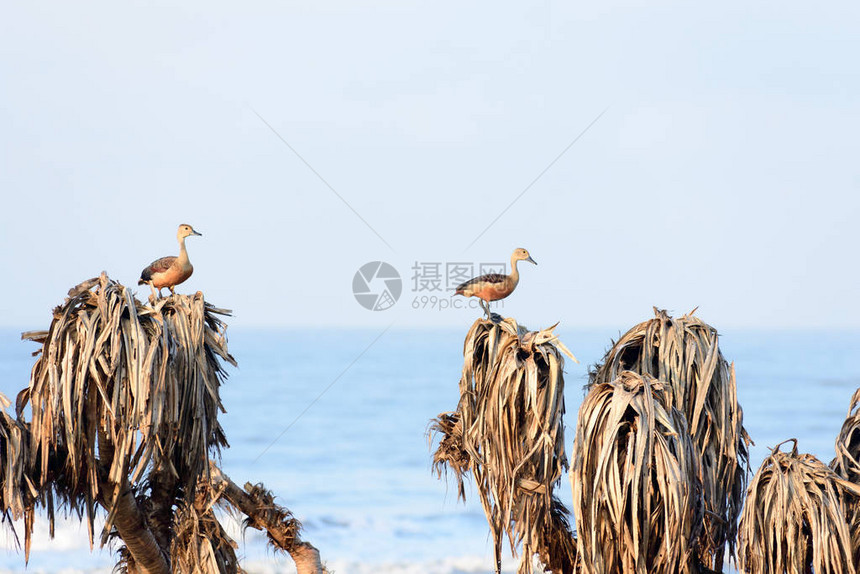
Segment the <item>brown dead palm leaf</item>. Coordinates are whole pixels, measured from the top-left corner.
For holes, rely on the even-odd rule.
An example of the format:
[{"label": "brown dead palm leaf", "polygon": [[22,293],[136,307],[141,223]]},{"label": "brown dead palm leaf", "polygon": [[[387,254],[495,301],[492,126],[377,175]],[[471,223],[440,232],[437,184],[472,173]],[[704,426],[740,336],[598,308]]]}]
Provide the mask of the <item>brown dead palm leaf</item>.
[{"label": "brown dead palm leaf", "polygon": [[809,454],[798,454],[796,439],[789,440],[794,443],[790,452],[781,452],[779,444],[764,461],[750,484],[739,527],[738,550],[741,571],[751,574],[767,573],[803,574],[814,572],[818,574],[856,574],[857,566],[852,552],[851,527],[846,518],[848,504],[860,497],[860,487],[842,478],[821,461]]},{"label": "brown dead palm leaf", "polygon": [[[146,305],[136,300],[127,288],[103,275],[72,288],[64,304],[55,309],[50,329],[21,335],[40,344],[28,387],[18,394],[16,420],[0,412],[0,511],[3,517],[19,517],[23,509],[26,554],[29,548],[36,506],[46,509],[52,536],[56,506],[68,508],[87,524],[91,547],[97,505],[107,513],[100,543],[112,540],[119,543],[120,571],[149,573],[240,573],[232,542],[212,511],[215,504],[229,505],[249,516],[248,526],[268,531],[272,547],[290,553],[300,574],[325,574],[317,550],[299,537],[300,524],[261,487],[246,492],[234,484],[211,459],[228,445],[218,419],[224,362],[236,365],[227,348],[224,325],[219,317],[230,313],[207,304],[200,292],[192,296],[176,295]],[[28,404],[33,421],[25,421]]]},{"label": "brown dead palm leaf", "polygon": [[830,464],[831,468],[844,478],[860,485],[860,389],[857,389],[852,397],[848,413],[837,438],[835,446],[836,456]]},{"label": "brown dead palm leaf", "polygon": [[634,326],[618,340],[606,354],[602,361],[590,374],[589,386],[612,381],[627,369],[667,383],[672,387],[673,406],[685,415],[689,430],[695,440],[702,469],[702,485],[705,508],[704,529],[698,548],[698,556],[703,565],[718,571],[722,570],[726,544],[734,555],[738,519],[747,482],[750,438],[743,424],[743,411],[737,400],[734,367],[724,359],[719,349],[717,330],[691,314],[672,319],[666,312],[655,309],[656,318]]},{"label": "brown dead palm leaf", "polygon": [[433,470],[440,479],[450,471],[454,474],[458,492],[458,499],[465,501],[465,486],[464,481],[470,469],[471,458],[463,446],[463,432],[459,412],[442,413],[436,418],[431,420],[429,430],[428,437],[432,443],[436,435],[442,435],[433,457]]},{"label": "brown dead palm leaf", "polygon": [[238,563],[235,551],[238,546],[227,534],[222,525],[215,515],[215,499],[202,487],[198,492],[197,501],[183,501],[175,512],[175,535],[171,544],[171,565],[174,570],[186,574],[226,574],[243,572]]},{"label": "brown dead palm leaf", "polygon": [[458,481],[460,495],[464,497],[463,478],[468,471],[473,474],[491,530],[498,570],[501,558],[502,536],[507,535],[514,553],[521,545],[522,555],[518,572],[531,573],[532,555],[539,554],[547,566],[560,573],[572,572],[575,559],[572,535],[566,521],[567,510],[552,495],[567,465],[564,447],[563,353],[576,360],[551,331],[555,327],[531,333],[509,318],[497,324],[480,318],[473,324],[466,337],[464,347],[464,365],[460,382],[460,401],[456,413],[444,413],[432,422],[430,429],[443,435],[434,457],[434,467],[439,475],[447,469],[454,471]]},{"label": "brown dead palm leaf", "polygon": [[[835,443],[836,457],[831,461],[830,466],[838,475],[856,485],[860,486],[860,389],[858,389],[852,397],[847,415]],[[847,517],[851,532],[854,563],[860,565],[860,499],[847,500]]]},{"label": "brown dead palm leaf", "polygon": [[[13,520],[17,520],[29,513],[29,520],[32,520],[32,506],[38,494],[26,471],[28,462],[29,430],[26,424],[13,418],[5,412],[11,403],[4,394],[0,393],[0,451],[0,511],[3,521],[11,526]],[[17,542],[15,531],[11,531]]]},{"label": "brown dead palm leaf", "polygon": [[672,574],[697,572],[692,561],[700,533],[703,511],[698,454],[694,443],[688,432],[684,415],[674,407],[671,386],[647,376],[625,370],[615,381],[593,385],[580,408],[573,454],[571,477],[579,554],[583,574],[641,573]]},{"label": "brown dead palm leaf", "polygon": [[860,570],[860,497],[852,497],[845,500],[847,513],[846,518],[851,536],[852,561],[855,565],[855,569]]},{"label": "brown dead palm leaf", "polygon": [[[42,344],[28,387],[18,397],[18,414],[30,403],[32,411],[30,449],[39,485],[50,484],[57,499],[87,515],[92,544],[94,508],[99,500],[109,510],[104,533],[110,532],[123,488],[104,489],[105,482],[121,486],[127,477],[132,485],[146,479],[152,484],[168,482],[169,506],[180,487],[192,494],[199,478],[209,470],[209,456],[227,444],[216,415],[223,408],[218,394],[223,375],[221,360],[236,364],[227,351],[222,322],[215,315],[226,313],[205,303],[202,296],[176,296],[159,300],[153,308],[136,301],[130,290],[103,275],[71,289],[67,301],[56,310],[48,333],[24,334]],[[49,469],[59,466],[64,480],[50,482]],[[53,522],[53,509],[49,507],[49,518]]]},{"label": "brown dead palm leaf", "polygon": [[570,511],[559,499],[553,496],[550,509],[550,523],[544,527],[544,532],[541,538],[541,543],[538,549],[538,556],[546,572],[557,574],[572,574],[580,572],[579,558],[577,550],[577,542],[570,524]]}]

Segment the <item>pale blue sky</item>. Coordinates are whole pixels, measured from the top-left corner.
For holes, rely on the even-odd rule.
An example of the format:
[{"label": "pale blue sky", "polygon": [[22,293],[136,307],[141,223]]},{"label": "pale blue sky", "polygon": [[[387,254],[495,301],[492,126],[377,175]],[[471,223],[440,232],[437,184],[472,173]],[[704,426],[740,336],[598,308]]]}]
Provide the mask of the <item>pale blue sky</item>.
[{"label": "pale blue sky", "polygon": [[[0,25],[0,185],[4,197],[0,223],[0,325],[44,328],[69,287],[104,270],[129,286],[153,258],[176,253],[175,229],[185,221],[205,235],[187,242],[196,273],[179,291],[203,290],[212,303],[235,310],[235,326],[401,326],[468,325],[478,310],[414,311],[410,269],[415,261],[504,261],[517,246],[527,247],[540,266],[523,265],[521,284],[502,310],[529,325],[608,326],[622,329],[649,316],[652,304],[680,313],[699,305],[701,316],[718,327],[860,327],[857,220],[860,215],[860,34],[860,4],[845,1],[816,7],[806,2],[680,2],[521,3],[399,2],[230,3],[6,3]],[[359,306],[351,295],[352,274],[368,260],[390,261],[404,276],[404,294],[394,309],[373,313]],[[472,247],[466,247],[604,109],[606,113]],[[391,250],[257,118],[256,111],[392,246]]]}]

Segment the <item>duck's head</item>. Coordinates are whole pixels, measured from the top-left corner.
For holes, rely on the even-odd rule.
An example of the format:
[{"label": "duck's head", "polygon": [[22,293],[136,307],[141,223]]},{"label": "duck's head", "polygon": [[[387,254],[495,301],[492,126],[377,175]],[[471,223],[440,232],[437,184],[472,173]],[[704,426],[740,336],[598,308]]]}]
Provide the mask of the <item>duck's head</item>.
[{"label": "duck's head", "polygon": [[185,224],[181,224],[178,229],[177,236],[178,239],[181,240],[189,236],[202,236],[202,234],[197,232],[193,229],[191,225]]},{"label": "duck's head", "polygon": [[537,265],[536,261],[534,261],[527,250],[523,248],[518,248],[513,252],[512,259],[513,261],[523,260],[531,263]]}]

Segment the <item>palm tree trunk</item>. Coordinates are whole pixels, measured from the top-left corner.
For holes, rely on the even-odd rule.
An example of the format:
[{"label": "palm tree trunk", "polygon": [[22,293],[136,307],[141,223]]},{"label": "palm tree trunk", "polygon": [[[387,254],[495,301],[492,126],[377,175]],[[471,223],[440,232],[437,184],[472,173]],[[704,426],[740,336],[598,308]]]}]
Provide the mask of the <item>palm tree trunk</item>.
[{"label": "palm tree trunk", "polygon": [[[121,493],[114,504],[116,510],[113,524],[131,556],[136,570],[142,574],[170,574],[170,569],[166,559],[154,536],[147,526],[140,511],[127,479],[123,479],[123,483],[118,485],[107,480],[102,481],[100,487],[101,491],[100,502],[109,514],[112,510],[108,501],[113,500],[117,488],[122,488]],[[99,460],[105,469],[109,468],[114,455],[114,448],[102,428],[98,431]]]},{"label": "palm tree trunk", "polygon": [[329,574],[327,569],[322,565],[318,549],[309,543],[301,540],[295,530],[285,525],[283,514],[289,515],[289,511],[278,507],[272,508],[272,504],[258,500],[237,485],[212,462],[210,464],[212,485],[224,488],[222,496],[233,506],[248,516],[249,520],[249,526],[262,530],[266,530],[273,545],[289,553],[295,563],[298,574]]},{"label": "palm tree trunk", "polygon": [[160,548],[167,550],[171,547],[173,533],[174,505],[177,499],[178,487],[178,482],[172,471],[165,469],[161,469],[150,474],[150,495],[151,507],[148,521],[152,532]]},{"label": "palm tree trunk", "polygon": [[122,493],[116,503],[117,510],[114,524],[127,549],[131,555],[138,570],[143,574],[169,574],[170,570],[166,560],[154,536],[145,523],[130,488],[126,484]]},{"label": "palm tree trunk", "polygon": [[319,551],[312,544],[305,542],[299,542],[294,545],[290,554],[296,565],[298,574],[321,574],[327,572],[321,563]]}]

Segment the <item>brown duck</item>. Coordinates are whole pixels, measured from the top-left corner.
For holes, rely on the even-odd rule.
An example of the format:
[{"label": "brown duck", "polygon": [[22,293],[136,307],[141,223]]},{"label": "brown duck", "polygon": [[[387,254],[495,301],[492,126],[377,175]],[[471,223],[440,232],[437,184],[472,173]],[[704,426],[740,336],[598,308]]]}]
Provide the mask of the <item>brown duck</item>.
[{"label": "brown duck", "polygon": [[509,275],[494,273],[479,276],[463,283],[456,288],[455,294],[463,295],[467,297],[472,296],[479,298],[482,309],[486,312],[488,317],[492,317],[489,308],[489,302],[505,298],[513,292],[519,282],[519,275],[517,267],[517,261],[524,260],[536,265],[536,263],[525,248],[514,249],[511,259],[511,267],[512,271]]},{"label": "brown duck", "polygon": [[179,256],[171,256],[163,257],[154,261],[142,271],[138,285],[149,284],[153,292],[159,298],[161,297],[161,289],[165,287],[169,288],[171,294],[175,294],[174,287],[188,279],[193,274],[193,267],[190,262],[185,245],[185,238],[189,236],[203,236],[187,224],[183,224],[178,227],[177,238],[180,245],[180,251]]}]

